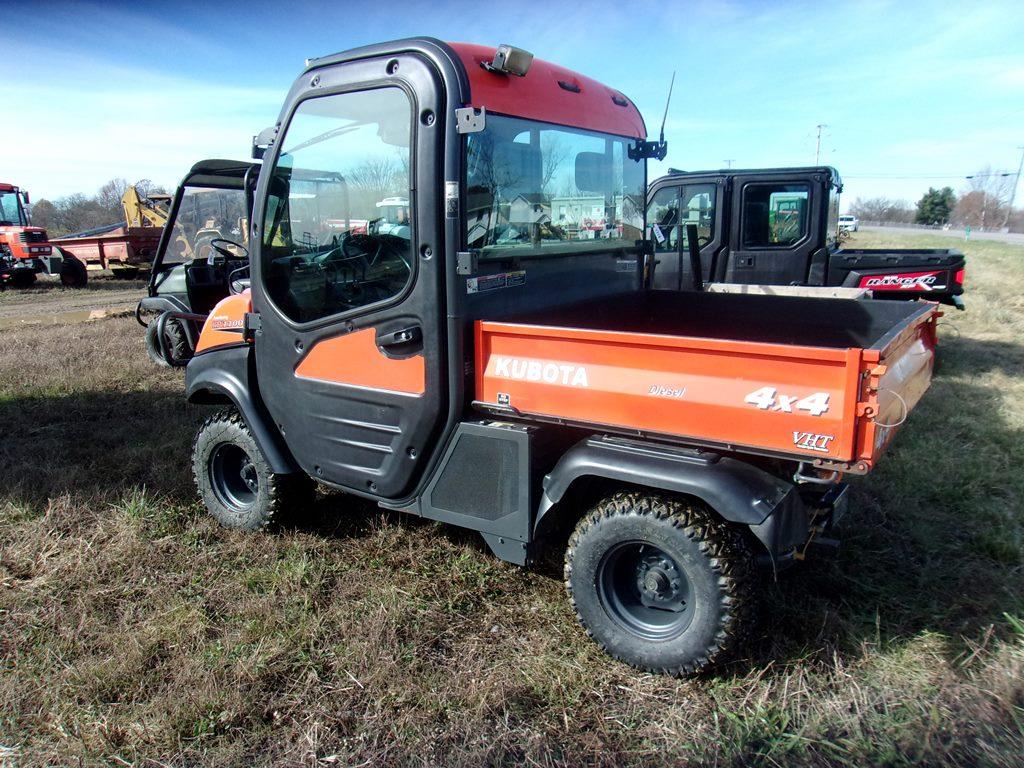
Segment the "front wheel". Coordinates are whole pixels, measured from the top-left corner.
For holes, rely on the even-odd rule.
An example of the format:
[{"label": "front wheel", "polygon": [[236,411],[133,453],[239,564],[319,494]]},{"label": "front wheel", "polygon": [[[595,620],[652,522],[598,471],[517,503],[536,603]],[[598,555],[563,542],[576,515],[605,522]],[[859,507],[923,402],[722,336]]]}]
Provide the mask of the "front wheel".
[{"label": "front wheel", "polygon": [[565,555],[565,584],[579,619],[590,636],[613,657],[645,671],[677,675],[695,674],[724,660],[737,648],[749,625],[753,599],[753,558],[741,534],[696,502],[636,492],[619,492],[601,502],[577,525]]},{"label": "front wheel", "polygon": [[208,418],[198,431],[193,447],[192,464],[195,483],[202,501],[215,519],[226,527],[247,530],[257,530],[281,521],[284,515],[310,505],[313,498],[313,481],[304,474],[284,475],[273,472],[256,443],[248,427],[237,411],[228,409]]},{"label": "front wheel", "polygon": [[167,354],[165,358],[159,339],[159,315],[148,323],[146,333],[146,340],[147,352],[152,360],[159,365],[164,366],[180,367],[186,365],[193,355],[193,351],[186,332],[181,321],[173,317],[168,317],[164,324],[162,345]]},{"label": "front wheel", "polygon": [[35,284],[37,279],[35,272],[30,269],[22,268],[12,270],[9,274],[9,282],[15,288],[28,288]]}]

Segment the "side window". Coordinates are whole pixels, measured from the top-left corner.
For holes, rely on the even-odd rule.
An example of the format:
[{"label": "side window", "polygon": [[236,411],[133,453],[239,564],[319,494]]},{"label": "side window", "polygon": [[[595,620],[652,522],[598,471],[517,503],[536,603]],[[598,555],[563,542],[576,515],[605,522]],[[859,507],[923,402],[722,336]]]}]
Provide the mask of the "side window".
[{"label": "side window", "polygon": [[282,149],[272,173],[264,216],[262,251],[263,280],[270,298],[292,321],[307,322],[384,301],[399,294],[411,280],[413,259],[410,213],[410,154],[411,104],[406,94],[395,86],[308,99],[300,104],[280,141]]},{"label": "side window", "polygon": [[743,217],[742,234],[743,248],[763,248],[790,247],[804,238],[807,232],[808,216],[809,185],[800,183],[748,184],[743,189]]},{"label": "side window", "polygon": [[676,251],[678,247],[679,201],[679,187],[663,187],[656,192],[648,207],[647,214],[647,221],[651,231],[651,236],[657,252]]},{"label": "side window", "polygon": [[698,243],[701,248],[713,239],[714,233],[716,194],[716,187],[712,184],[701,184],[699,185],[689,185],[682,188],[681,194],[680,209],[682,213],[680,224],[684,225],[681,229],[681,235],[684,249],[688,248],[688,243],[685,225],[696,225],[698,229]]}]

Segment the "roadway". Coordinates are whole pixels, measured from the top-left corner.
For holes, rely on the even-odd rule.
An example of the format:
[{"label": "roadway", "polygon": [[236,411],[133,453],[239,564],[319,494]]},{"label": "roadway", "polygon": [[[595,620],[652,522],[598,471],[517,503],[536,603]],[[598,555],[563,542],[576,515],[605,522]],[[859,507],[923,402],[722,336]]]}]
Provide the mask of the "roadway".
[{"label": "roadway", "polygon": [[[933,229],[894,225],[890,226],[879,226],[862,224],[859,228],[865,231],[870,231],[883,233],[890,232],[896,232],[908,234],[945,236],[965,240],[965,231],[961,229]],[[1024,244],[1024,233],[1014,233],[988,232],[971,231],[970,240],[988,240],[1016,244]]]}]

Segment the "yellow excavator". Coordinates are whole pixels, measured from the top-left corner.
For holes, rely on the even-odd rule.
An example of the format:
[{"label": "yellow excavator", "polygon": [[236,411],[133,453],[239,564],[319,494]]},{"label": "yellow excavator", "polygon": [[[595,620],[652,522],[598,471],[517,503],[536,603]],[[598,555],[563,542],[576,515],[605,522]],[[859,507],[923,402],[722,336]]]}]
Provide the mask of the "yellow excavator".
[{"label": "yellow excavator", "polygon": [[[172,196],[164,193],[154,193],[143,196],[133,184],[126,190],[122,197],[122,205],[128,227],[165,227],[169,221],[172,202]],[[180,228],[175,233],[170,247],[171,251],[177,253],[182,260],[188,261],[197,258],[204,260],[212,253],[210,244],[213,240],[224,236],[215,218],[208,218],[197,229],[194,235],[189,239]],[[247,220],[242,219],[237,223],[244,241],[247,241]]]}]

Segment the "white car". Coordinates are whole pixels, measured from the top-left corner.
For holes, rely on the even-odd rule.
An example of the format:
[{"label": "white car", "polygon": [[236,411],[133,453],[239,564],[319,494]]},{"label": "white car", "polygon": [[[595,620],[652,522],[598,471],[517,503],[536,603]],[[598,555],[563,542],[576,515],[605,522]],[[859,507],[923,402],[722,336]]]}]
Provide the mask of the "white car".
[{"label": "white car", "polygon": [[859,228],[859,220],[856,216],[847,214],[848,215],[840,215],[838,221],[839,230],[847,230],[853,232],[857,232]]}]

